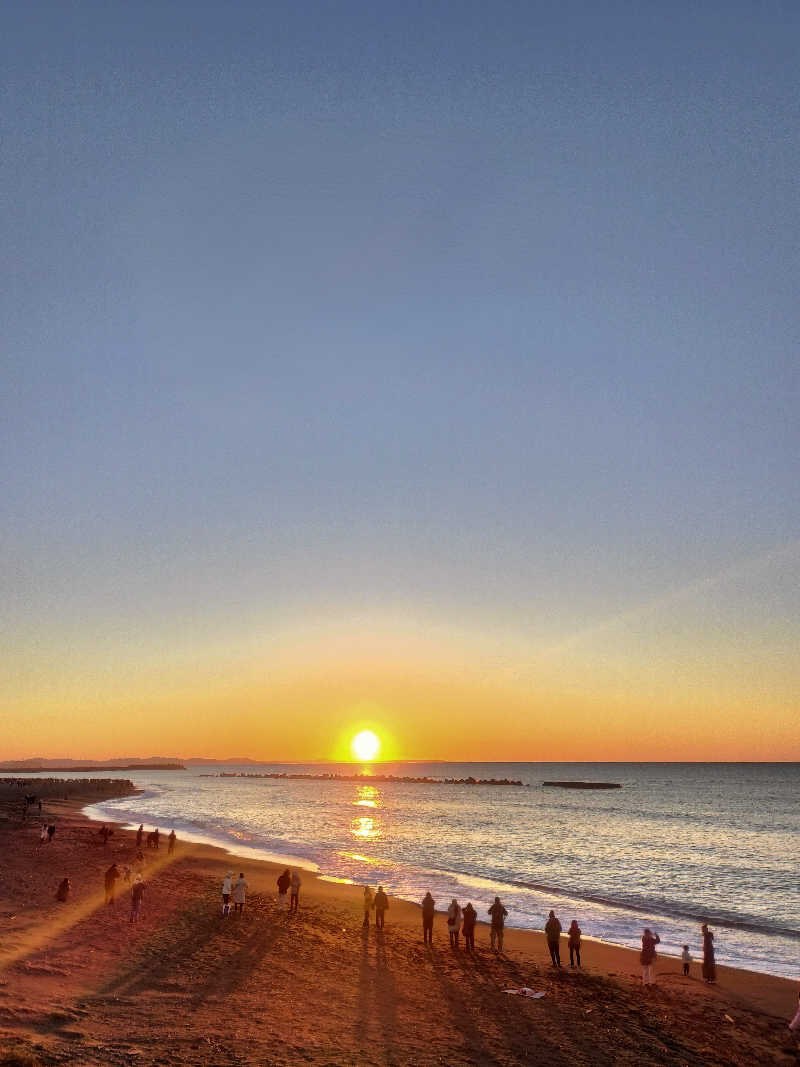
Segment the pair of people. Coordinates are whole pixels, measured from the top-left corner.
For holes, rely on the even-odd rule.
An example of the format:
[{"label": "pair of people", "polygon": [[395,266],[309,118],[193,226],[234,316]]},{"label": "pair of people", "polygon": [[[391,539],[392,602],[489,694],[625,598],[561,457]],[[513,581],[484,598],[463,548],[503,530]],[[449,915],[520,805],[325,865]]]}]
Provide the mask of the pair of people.
[{"label": "pair of people", "polygon": [[389,908],[389,900],[382,886],[380,884],[373,896],[369,886],[365,886],[363,898],[363,925],[365,928],[370,926],[370,913],[373,908],[375,911],[375,923],[376,929],[382,930],[384,927],[384,919],[385,913]]},{"label": "pair of people", "polygon": [[288,868],[277,878],[278,896],[278,907],[287,907],[287,894],[289,898],[288,906],[290,914],[297,913],[299,904],[299,891],[302,883],[297,871],[291,872]]},{"label": "pair of people", "polygon": [[[451,948],[458,949],[459,945],[459,933],[463,930],[466,951],[474,951],[474,935],[477,913],[470,902],[462,909],[454,897],[447,911],[447,923]],[[423,905],[423,918],[424,920],[425,899]],[[432,920],[431,922],[431,939],[432,937]]]},{"label": "pair of people", "polygon": [[248,885],[242,872],[240,872],[238,879],[233,882],[233,871],[228,871],[222,883],[222,916],[227,918],[230,914],[231,901],[233,903],[234,913],[242,914],[246,900]]},{"label": "pair of people", "polygon": [[[560,955],[560,939],[562,931],[562,925],[552,909],[544,928],[552,966],[558,968],[562,967]],[[570,967],[574,967],[577,960],[577,966],[581,969],[581,938],[582,932],[576,920],[572,920],[571,924],[568,930],[568,944],[570,956]]]}]

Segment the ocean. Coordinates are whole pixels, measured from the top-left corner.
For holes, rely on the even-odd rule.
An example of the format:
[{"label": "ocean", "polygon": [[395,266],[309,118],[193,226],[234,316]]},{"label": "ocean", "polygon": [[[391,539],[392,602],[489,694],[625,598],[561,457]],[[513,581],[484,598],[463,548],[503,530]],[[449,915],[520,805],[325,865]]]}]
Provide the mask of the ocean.
[{"label": "ocean", "polygon": [[[541,929],[551,907],[566,927],[576,917],[586,937],[638,948],[644,925],[660,933],[662,953],[676,955],[687,942],[697,959],[701,953],[700,923],[714,927],[718,962],[797,979],[800,975],[800,764],[680,764],[408,763],[375,765],[376,774],[522,779],[524,787],[265,779],[218,776],[220,772],[354,773],[352,765],[267,765],[190,767],[183,771],[123,771],[144,793],[106,801],[86,810],[92,817],[175,830],[179,837],[221,844],[237,856],[271,858],[318,872],[326,878],[384,887],[392,894],[418,902],[429,888],[442,908],[454,897],[472,901],[482,916],[497,893],[502,897],[513,926]],[[611,780],[623,788],[599,792],[542,788],[547,779]]]}]

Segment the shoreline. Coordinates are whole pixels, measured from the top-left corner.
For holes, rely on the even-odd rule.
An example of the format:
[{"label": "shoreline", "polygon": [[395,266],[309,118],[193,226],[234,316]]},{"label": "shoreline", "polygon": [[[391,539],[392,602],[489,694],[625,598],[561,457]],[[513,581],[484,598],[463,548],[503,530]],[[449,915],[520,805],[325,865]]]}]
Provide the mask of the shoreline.
[{"label": "shoreline", "polygon": [[[521,889],[531,890],[558,899],[569,900],[642,916],[641,925],[658,925],[659,918],[667,922],[682,922],[693,929],[705,920],[714,930],[738,929],[791,941],[795,940],[789,933],[783,934],[687,913],[659,913],[657,905],[650,909],[633,904],[577,894],[566,889],[527,883],[512,883],[499,881],[493,886],[472,890],[476,894],[501,895]],[[221,850],[224,854],[253,862],[264,862],[279,866],[297,867],[334,884],[362,886],[369,884],[374,888],[380,879],[369,882],[341,877],[324,869],[316,860],[290,852],[277,852],[222,839],[211,834],[180,828],[180,835],[184,839],[205,847]],[[742,971],[752,975],[795,982],[795,975],[789,976],[771,970],[748,967],[738,961],[719,965],[733,971]],[[610,938],[585,935],[584,940],[638,954],[638,948]],[[98,822],[111,822],[135,833],[136,823],[116,820],[110,815],[93,815],[87,810],[95,804],[89,804],[82,810],[86,817]],[[531,926],[513,926],[513,920],[505,929],[513,929],[524,934],[537,934],[541,929]],[[416,896],[389,893],[391,898],[419,907]],[[659,951],[659,958],[679,961],[679,955],[665,950]],[[470,894],[465,887],[460,893],[466,900]],[[145,792],[135,787],[131,795]],[[148,815],[145,820],[155,824]],[[797,977],[800,979],[800,964]]]},{"label": "shoreline", "polygon": [[[437,914],[433,949],[422,948],[420,906],[392,897],[384,933],[361,927],[361,888],[304,874],[297,917],[276,908],[275,878],[282,865],[254,859],[238,864],[250,884],[244,916],[236,920],[220,918],[220,884],[233,863],[222,847],[179,842],[175,853],[145,854],[145,905],[141,924],[128,924],[129,893],[122,892],[116,909],[103,906],[102,873],[112,859],[123,865],[135,854],[135,837],[118,822],[106,848],[83,808],[93,797],[49,804],[58,829],[53,845],[38,846],[37,823],[6,820],[0,827],[7,868],[0,875],[0,1050],[30,1054],[29,1063],[141,1063],[400,1064],[592,1064],[746,1064],[783,1059],[788,1047],[786,1023],[796,1009],[797,987],[792,981],[720,966],[718,985],[706,987],[696,975],[684,980],[674,959],[659,956],[657,985],[643,990],[636,951],[585,938],[582,971],[552,970],[542,933],[507,927],[503,956],[489,952],[487,925],[478,924],[475,956],[448,948],[445,921]],[[52,890],[68,864],[74,891],[66,906],[55,903]],[[540,1001],[505,995],[504,990],[525,985],[546,993]]]}]

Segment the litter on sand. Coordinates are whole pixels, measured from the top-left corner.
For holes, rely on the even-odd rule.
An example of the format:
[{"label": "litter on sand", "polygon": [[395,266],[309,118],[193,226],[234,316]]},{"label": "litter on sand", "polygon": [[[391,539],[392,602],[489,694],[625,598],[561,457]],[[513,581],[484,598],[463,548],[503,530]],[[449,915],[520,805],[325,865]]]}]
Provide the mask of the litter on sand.
[{"label": "litter on sand", "polygon": [[546,995],[545,991],[535,991],[529,987],[523,987],[516,989],[507,989],[502,992],[511,995],[519,995],[534,999],[538,999],[543,997]]}]

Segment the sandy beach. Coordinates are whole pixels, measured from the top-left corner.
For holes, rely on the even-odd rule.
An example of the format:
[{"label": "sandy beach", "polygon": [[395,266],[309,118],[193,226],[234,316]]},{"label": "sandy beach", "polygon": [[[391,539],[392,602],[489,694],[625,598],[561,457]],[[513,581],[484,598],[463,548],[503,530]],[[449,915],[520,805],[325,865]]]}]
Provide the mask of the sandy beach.
[{"label": "sandy beach", "polygon": [[[135,836],[118,828],[106,846],[80,808],[99,797],[97,791],[45,797],[42,817],[35,810],[23,821],[19,796],[6,789],[0,803],[0,1063],[41,1064],[594,1064],[739,1064],[800,1062],[785,1024],[796,1008],[797,986],[786,980],[720,966],[717,986],[703,985],[696,961],[687,980],[677,959],[659,957],[657,986],[643,990],[636,952],[584,939],[583,970],[552,970],[542,934],[507,928],[504,955],[490,952],[488,926],[478,927],[475,956],[449,950],[444,916],[436,915],[433,950],[423,948],[420,908],[393,898],[384,931],[362,930],[361,887],[330,883],[305,872],[296,917],[276,907],[278,866],[230,857],[218,848],[180,843],[169,857],[164,833],[158,854],[146,849],[146,888],[141,922],[129,924],[130,891],[121,883],[115,908],[103,904],[103,873],[112,862],[129,865],[135,854]],[[250,892],[243,917],[220,918],[220,887],[226,871],[245,872]],[[524,985],[546,994],[535,1001],[503,992]],[[57,825],[54,843],[39,844],[41,820]],[[56,902],[56,886],[67,875],[73,888],[67,903]],[[37,782],[27,781],[24,792],[37,793]]]}]

